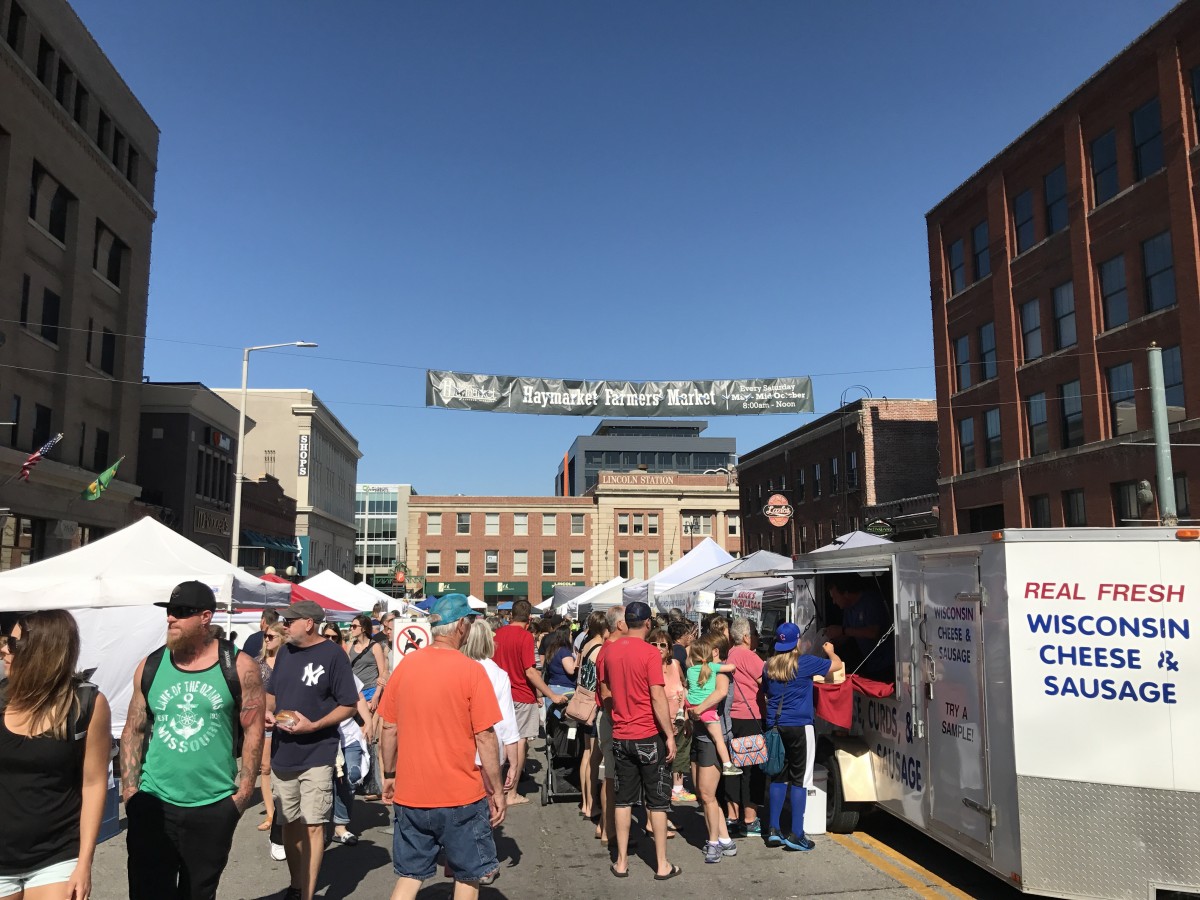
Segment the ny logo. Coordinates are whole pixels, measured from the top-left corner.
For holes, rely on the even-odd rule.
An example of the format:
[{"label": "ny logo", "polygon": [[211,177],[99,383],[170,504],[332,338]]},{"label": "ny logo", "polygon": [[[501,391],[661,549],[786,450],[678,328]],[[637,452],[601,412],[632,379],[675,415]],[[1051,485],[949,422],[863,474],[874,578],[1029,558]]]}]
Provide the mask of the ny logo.
[{"label": "ny logo", "polygon": [[314,669],[314,664],[310,663],[306,665],[302,678],[303,682],[308,686],[315,686],[325,671],[323,665],[319,665]]}]

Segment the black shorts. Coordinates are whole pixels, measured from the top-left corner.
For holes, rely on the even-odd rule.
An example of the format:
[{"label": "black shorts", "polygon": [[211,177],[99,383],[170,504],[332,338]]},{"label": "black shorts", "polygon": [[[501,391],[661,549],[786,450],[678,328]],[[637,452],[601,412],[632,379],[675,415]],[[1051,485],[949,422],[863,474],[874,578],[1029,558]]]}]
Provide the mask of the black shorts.
[{"label": "black shorts", "polygon": [[691,759],[699,768],[720,766],[720,760],[712,740],[703,740],[696,738],[691,742]]},{"label": "black shorts", "polygon": [[804,726],[778,726],[778,731],[785,749],[786,763],[782,771],[772,778],[772,782],[777,783],[785,782],[794,786],[810,786],[812,782],[816,748],[813,725]]},{"label": "black shorts", "polygon": [[632,807],[644,796],[645,809],[653,811],[666,811],[670,809],[672,777],[670,764],[666,761],[666,744],[662,736],[656,736],[640,740],[614,740],[614,749],[616,779],[615,790],[615,806],[620,807]]}]

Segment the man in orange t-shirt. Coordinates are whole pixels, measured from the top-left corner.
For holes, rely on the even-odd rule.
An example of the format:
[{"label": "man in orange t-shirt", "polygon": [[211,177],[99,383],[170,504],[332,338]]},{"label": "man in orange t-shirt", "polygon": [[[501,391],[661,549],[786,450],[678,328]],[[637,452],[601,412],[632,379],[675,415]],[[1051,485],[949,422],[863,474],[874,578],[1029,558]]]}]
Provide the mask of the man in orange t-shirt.
[{"label": "man in orange t-shirt", "polygon": [[[380,753],[384,781],[383,800],[393,802],[393,864],[398,881],[391,900],[415,899],[423,881],[436,873],[438,852],[443,849],[456,882],[455,900],[477,897],[480,880],[491,880],[499,868],[491,829],[503,821],[506,807],[500,770],[499,744],[493,727],[502,716],[484,666],[458,652],[476,616],[463,594],[446,594],[431,610],[436,619],[429,646],[405,657],[390,676],[378,713],[384,721]],[[489,793],[475,760],[477,752],[488,784],[495,787]]]}]

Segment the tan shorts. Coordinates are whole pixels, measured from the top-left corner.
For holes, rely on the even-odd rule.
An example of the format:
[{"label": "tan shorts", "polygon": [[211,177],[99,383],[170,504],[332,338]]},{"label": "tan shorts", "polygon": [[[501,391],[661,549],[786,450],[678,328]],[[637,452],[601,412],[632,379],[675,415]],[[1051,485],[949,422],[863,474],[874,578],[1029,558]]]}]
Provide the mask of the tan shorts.
[{"label": "tan shorts", "polygon": [[318,825],[331,821],[333,801],[333,790],[334,770],[332,766],[318,766],[297,772],[293,771],[286,772],[272,771],[271,785],[273,795],[278,801],[284,823],[302,821],[309,825]]},{"label": "tan shorts", "polygon": [[539,737],[541,722],[539,712],[540,703],[536,702],[530,704],[515,702],[514,707],[517,725],[520,738],[533,740]]}]

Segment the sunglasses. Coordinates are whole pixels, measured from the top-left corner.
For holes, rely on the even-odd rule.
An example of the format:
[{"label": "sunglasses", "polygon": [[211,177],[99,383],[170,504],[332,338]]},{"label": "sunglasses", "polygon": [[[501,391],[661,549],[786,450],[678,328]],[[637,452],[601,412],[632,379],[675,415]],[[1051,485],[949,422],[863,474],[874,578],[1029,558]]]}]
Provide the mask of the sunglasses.
[{"label": "sunglasses", "polygon": [[197,616],[205,610],[189,606],[179,605],[168,605],[166,608],[166,616],[178,619],[185,619]]},{"label": "sunglasses", "polygon": [[665,648],[669,647],[669,644],[665,642],[654,642],[652,645],[661,648]]},{"label": "sunglasses", "polygon": [[279,639],[279,635],[269,634],[264,637],[264,641],[274,641]]}]

